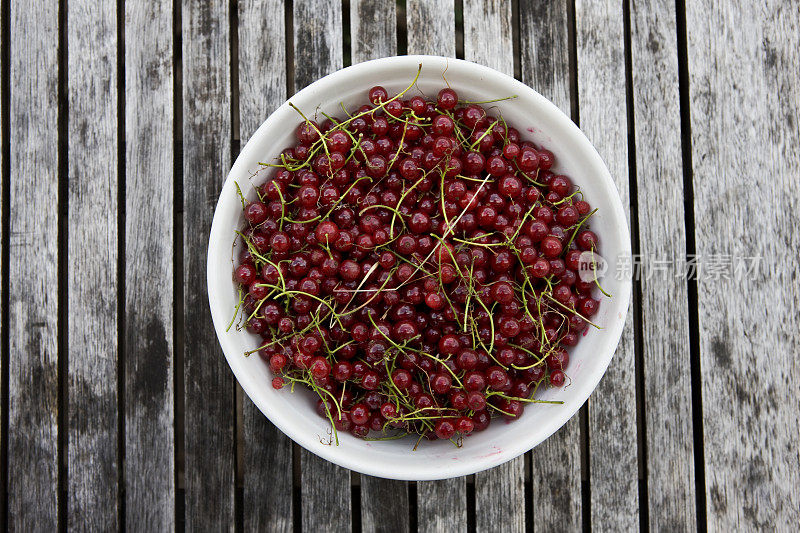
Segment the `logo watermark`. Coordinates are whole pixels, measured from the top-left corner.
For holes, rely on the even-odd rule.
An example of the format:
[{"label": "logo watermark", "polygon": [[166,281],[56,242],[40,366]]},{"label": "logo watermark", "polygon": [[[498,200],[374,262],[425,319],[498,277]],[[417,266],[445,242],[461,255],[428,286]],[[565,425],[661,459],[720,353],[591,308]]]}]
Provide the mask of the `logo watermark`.
[{"label": "logo watermark", "polygon": [[608,262],[601,256],[597,253],[593,251],[585,251],[580,254],[579,259],[578,276],[581,281],[586,282],[592,282],[601,280],[608,270],[609,266]]},{"label": "logo watermark", "polygon": [[[745,256],[734,254],[713,254],[703,255],[695,254],[683,256],[667,257],[654,254],[619,255],[614,262],[614,278],[618,280],[630,279],[635,281],[674,278],[698,281],[733,280],[738,281],[752,281],[761,278],[761,256]],[[579,277],[585,281],[594,281],[593,275],[585,280],[580,270]],[[592,252],[582,252],[581,257],[581,267],[583,267],[584,255]],[[598,280],[601,274],[598,266]],[[599,256],[594,254],[595,262]],[[586,259],[588,266],[591,259]]]}]

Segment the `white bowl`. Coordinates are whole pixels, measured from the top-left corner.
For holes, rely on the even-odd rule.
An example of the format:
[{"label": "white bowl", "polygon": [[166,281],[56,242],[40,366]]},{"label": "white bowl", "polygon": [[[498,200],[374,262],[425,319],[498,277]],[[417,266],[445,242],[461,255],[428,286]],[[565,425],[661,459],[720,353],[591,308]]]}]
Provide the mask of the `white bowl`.
[{"label": "white bowl", "polygon": [[[567,386],[538,393],[541,399],[564,401],[563,405],[529,404],[520,419],[510,423],[496,418],[487,430],[467,437],[459,449],[447,441],[424,441],[412,452],[414,440],[365,441],[340,432],[339,445],[322,443],[328,439],[329,422],[316,414],[314,393],[305,391],[273,390],[269,368],[256,354],[246,358],[243,353],[258,346],[261,338],[245,331],[226,330],[237,301],[237,292],[232,277],[234,231],[243,225],[243,214],[234,181],[238,181],[247,197],[256,197],[247,179],[260,168],[258,163],[272,159],[284,148],[293,144],[295,127],[301,122],[298,114],[285,103],[264,122],[244,147],[226,179],[214,216],[209,245],[207,271],[210,306],[217,335],[230,367],[247,395],[278,428],[304,448],[336,464],[368,475],[405,480],[432,480],[466,475],[499,465],[530,450],[565,424],[581,407],[601,379],[617,347],[629,305],[631,283],[629,277],[608,275],[602,283],[613,298],[603,298],[594,321],[603,329],[592,328],[571,351]],[[629,231],[617,189],[602,159],[578,127],[553,104],[525,84],[492,69],[462,60],[432,56],[405,56],[380,59],[351,66],[318,80],[289,99],[310,118],[318,111],[341,116],[340,101],[351,109],[367,101],[367,89],[379,84],[396,93],[409,85],[421,63],[423,68],[416,86],[426,95],[433,98],[445,84],[442,74],[461,99],[480,101],[514,95],[518,98],[486,105],[496,106],[510,124],[520,129],[523,138],[549,149],[556,155],[556,171],[569,176],[597,211],[590,224],[600,238],[600,251],[609,263],[609,272],[615,272],[620,257],[630,257]],[[419,93],[415,87],[406,97]],[[264,180],[265,171],[257,179]]]}]

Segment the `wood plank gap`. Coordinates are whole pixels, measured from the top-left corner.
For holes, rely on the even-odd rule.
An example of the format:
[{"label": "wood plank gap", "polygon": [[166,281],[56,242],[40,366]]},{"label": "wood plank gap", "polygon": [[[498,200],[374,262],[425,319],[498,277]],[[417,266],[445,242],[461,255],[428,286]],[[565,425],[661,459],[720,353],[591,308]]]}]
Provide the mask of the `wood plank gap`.
[{"label": "wood plank gap", "polygon": [[[677,44],[682,158],[686,247],[686,259],[696,256],[692,146],[691,115],[688,58],[688,48],[685,0],[676,0]],[[702,381],[700,361],[699,318],[698,286],[696,277],[687,276],[688,310],[689,326],[693,432],[695,499],[698,528],[705,528],[707,523],[706,481],[705,477]]]},{"label": "wood plank gap", "polygon": [[[634,330],[634,371],[636,388],[637,458],[638,473],[639,523],[640,532],[649,532],[649,501],[647,495],[647,444],[645,401],[645,377],[643,357],[643,331],[642,284],[638,276],[634,276],[631,305],[633,306]],[[627,137],[628,145],[629,195],[631,228],[632,252],[635,257],[641,254],[640,244],[638,188],[636,156],[636,147],[632,63],[631,23],[630,0],[623,0],[623,25],[626,95],[626,113],[628,133]]]},{"label": "wood plank gap", "polygon": [[[229,0],[229,45],[230,103],[231,144],[230,165],[231,167],[240,153],[241,145],[241,131],[239,73],[239,0]],[[232,408],[234,415],[234,466],[235,470],[234,479],[234,531],[239,532],[244,531],[244,444],[243,401],[244,394],[237,380],[234,386],[233,404]]]},{"label": "wood plank gap", "polygon": [[353,65],[352,50],[351,21],[351,7],[350,0],[342,0],[342,27],[343,67],[347,67]]},{"label": "wood plank gap", "polygon": [[590,406],[587,401],[579,410],[580,441],[581,483],[580,481],[581,493],[581,520],[583,531],[587,532],[591,531],[591,500],[590,447],[589,412]]},{"label": "wood plank gap", "polygon": [[512,0],[512,5],[511,9],[512,17],[511,21],[512,31],[513,68],[513,77],[518,80],[521,80],[521,54],[520,31],[520,23],[519,0]]},{"label": "wood plank gap", "polygon": [[524,501],[525,505],[524,524],[524,529],[526,533],[532,533],[533,531],[534,510],[533,499],[533,488],[532,465],[532,454],[530,450],[524,454]]},{"label": "wood plank gap", "polygon": [[125,460],[126,434],[125,415],[126,411],[125,396],[125,366],[124,355],[126,351],[125,335],[126,329],[126,223],[126,134],[125,79],[126,75],[125,64],[125,0],[117,0],[117,133],[118,145],[117,155],[118,161],[117,184],[117,235],[118,243],[117,266],[117,341],[118,351],[117,374],[117,486],[118,526],[122,531],[126,531]]},{"label": "wood plank gap", "polygon": [[454,0],[455,31],[455,55],[457,59],[465,59],[464,50],[464,20],[463,16],[464,12],[463,0]]},{"label": "wood plank gap", "polygon": [[466,530],[468,533],[472,533],[476,531],[476,526],[477,522],[476,518],[476,489],[473,475],[468,478],[465,482],[466,488],[466,515],[467,519]]},{"label": "wood plank gap", "polygon": [[229,33],[230,81],[231,103],[230,115],[231,127],[231,159],[230,164],[232,166],[239,154],[241,146],[240,105],[239,72],[239,0],[230,0],[229,5]]},{"label": "wood plank gap", "polygon": [[417,483],[414,481],[410,481],[407,485],[409,506],[408,513],[409,511],[409,531],[412,533],[416,533],[418,530],[417,505]]},{"label": "wood plank gap", "polygon": [[[361,488],[360,484],[352,483],[350,488],[351,490],[351,515],[352,533],[361,533],[362,529],[361,497]],[[353,474],[357,475],[357,473],[351,471],[351,475]]]},{"label": "wood plank gap", "polygon": [[408,51],[407,19],[407,0],[397,0],[396,5],[396,25],[397,33],[396,37],[397,41],[397,55],[407,55]]},{"label": "wood plank gap", "polygon": [[575,5],[575,0],[566,0],[567,4],[568,32],[569,79],[570,99],[570,114],[572,119],[575,124],[580,125],[578,82],[577,40],[577,23]]},{"label": "wood plank gap", "polygon": [[286,78],[286,97],[287,99],[294,95],[295,91],[294,60],[294,37],[293,0],[285,0],[284,26],[285,38]]},{"label": "wood plank gap", "polygon": [[173,362],[174,464],[174,485],[175,489],[174,514],[175,531],[182,533],[185,529],[186,516],[185,485],[185,386],[184,363],[185,340],[184,299],[183,279],[184,274],[183,239],[184,235],[183,214],[183,75],[182,40],[182,0],[173,0],[173,54],[172,58],[173,78],[173,144],[174,148],[173,165],[173,335]]},{"label": "wood plank gap", "polygon": [[0,205],[2,209],[0,214],[2,227],[0,231],[0,275],[2,286],[0,290],[0,445],[0,529],[8,532],[8,444],[9,410],[9,294],[10,201],[10,104],[9,100],[10,82],[10,24],[9,20],[10,8],[10,0],[3,0],[0,4],[0,138],[2,142],[0,157],[0,173],[2,184]]},{"label": "wood plank gap", "polygon": [[292,509],[293,533],[301,533],[302,529],[302,492],[301,485],[302,481],[301,460],[301,447],[296,443],[292,441]]},{"label": "wood plank gap", "polygon": [[[580,483],[581,497],[581,522],[583,531],[591,532],[591,491],[590,458],[589,405],[587,401],[579,410],[581,479]],[[570,115],[574,123],[580,127],[580,112],[578,82],[577,35],[577,22],[575,6],[575,0],[566,0],[567,8],[567,38],[569,67],[568,72]]]},{"label": "wood plank gap", "polygon": [[57,504],[58,528],[60,532],[67,532],[68,503],[67,499],[68,489],[68,430],[69,426],[68,413],[68,313],[68,199],[69,195],[68,172],[68,41],[67,21],[68,0],[61,0],[59,4],[58,19],[58,181],[58,270],[57,305],[58,314],[57,325],[57,364],[58,386],[57,459],[58,486]]}]

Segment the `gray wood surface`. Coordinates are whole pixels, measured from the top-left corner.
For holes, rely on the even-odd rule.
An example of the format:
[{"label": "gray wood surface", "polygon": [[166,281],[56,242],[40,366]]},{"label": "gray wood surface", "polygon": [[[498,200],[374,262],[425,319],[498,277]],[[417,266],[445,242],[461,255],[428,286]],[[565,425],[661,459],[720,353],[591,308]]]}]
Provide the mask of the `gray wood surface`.
[{"label": "gray wood surface", "polygon": [[351,50],[352,64],[381,57],[393,56],[397,54],[397,21],[395,0],[351,0],[350,7]]},{"label": "gray wood surface", "polygon": [[214,207],[231,162],[229,1],[184,0],[182,8],[183,112],[183,177],[184,241],[183,245],[184,295],[185,449],[185,514],[187,530],[232,530],[234,522],[234,379],[219,347],[209,313],[206,284],[206,250]]},{"label": "gray wood surface", "polygon": [[302,504],[301,515],[301,525],[303,531],[350,531],[352,526],[351,509],[351,498],[350,471],[318,457],[303,449],[301,457],[301,500]]},{"label": "gray wood surface", "polygon": [[[294,68],[295,90],[299,90],[321,77],[341,68],[343,64],[342,15],[341,4],[322,0],[296,0],[293,5],[294,15]],[[302,527],[304,531],[327,530],[349,530],[351,526],[351,506],[350,473],[303,449],[301,453],[301,475]]]},{"label": "gray wood surface", "polygon": [[[6,502],[0,502],[0,521],[9,531],[104,530],[233,530],[239,515],[244,531],[409,531],[415,520],[419,531],[509,530],[580,531],[586,514],[592,530],[636,530],[644,512],[653,531],[786,531],[800,523],[800,459],[795,442],[800,434],[798,271],[800,204],[794,192],[800,172],[800,78],[800,15],[796,3],[771,0],[759,3],[580,0],[575,1],[353,0],[346,4],[319,0],[182,0],[180,5],[143,1],[46,0],[29,4],[10,0],[0,12],[4,36],[0,155],[9,196],[0,195],[7,249],[0,254],[1,283],[3,356],[0,434]],[[522,79],[579,121],[612,172],[626,207],[631,204],[636,241],[644,257],[671,260],[669,267],[641,280],[640,313],[630,312],[619,351],[584,412],[590,429],[583,435],[578,416],[530,453],[530,472],[523,458],[468,478],[413,484],[417,502],[409,502],[409,484],[362,476],[354,494],[349,472],[296,447],[245,398],[240,426],[236,428],[236,386],[211,327],[206,295],[205,252],[214,207],[230,164],[237,121],[243,143],[286,95],[343,66],[343,6],[348,6],[352,63],[397,53],[397,13],[405,13],[409,53],[456,55],[456,7],[462,7],[464,57],[512,74],[517,53]],[[696,248],[699,255],[698,303],[674,259]],[[360,524],[353,524],[352,494],[360,495]],[[626,67],[626,23],[630,25],[630,72]],[[293,20],[287,59],[286,15]],[[241,475],[241,500],[235,496],[237,466]],[[692,357],[699,356],[699,375],[692,375]],[[751,257],[762,258],[750,280]]]},{"label": "gray wood surface", "polygon": [[434,533],[443,532],[467,532],[466,481],[466,476],[453,479],[427,482],[417,482],[417,517],[418,531]]},{"label": "gray wood surface", "polygon": [[[800,330],[797,255],[800,240],[797,196],[794,192],[800,172],[800,152],[798,148],[800,101],[797,66],[800,62],[800,12],[794,2],[730,3],[687,2],[687,26],[696,248],[702,264],[698,287],[707,517],[709,530],[794,530],[800,522],[800,468],[798,464],[798,428]],[[763,258],[753,277],[722,276],[714,280],[726,255]]]},{"label": "gray wood surface", "polygon": [[464,40],[464,59],[489,66],[511,76],[514,76],[514,56],[512,18],[512,7],[511,2],[504,0],[463,0]]},{"label": "gray wood surface", "polygon": [[[588,402],[589,420],[589,466],[591,498],[591,521],[593,530],[612,531],[634,530],[639,524],[635,366],[633,302],[630,306],[619,346],[605,375]],[[581,127],[605,161],[616,184],[630,225],[629,171],[628,166],[623,10],[619,2],[606,1],[578,1],[575,6],[578,73],[578,94]]]},{"label": "gray wood surface", "polygon": [[[581,495],[581,433],[579,417],[575,416],[553,435],[531,452],[532,514],[534,530],[549,531],[557,530],[574,531],[581,529],[582,500]],[[548,2],[539,2],[532,0],[520,0],[520,39],[522,80],[556,104],[565,114],[570,115],[570,67],[568,37],[569,22],[566,1]]]},{"label": "gray wood surface", "polygon": [[[283,0],[243,0],[238,3],[239,63],[239,112],[241,140],[244,144],[260,125],[286,99],[285,6]],[[270,422],[247,397],[243,394],[243,510],[244,528],[248,531],[293,531],[292,490],[292,442]],[[265,388],[271,384],[264,382]]]},{"label": "gray wood surface", "polygon": [[146,0],[126,0],[125,5],[125,190],[126,209],[125,246],[125,330],[124,334],[125,420],[125,528],[130,531],[170,530],[175,527],[174,344],[173,278],[174,214],[174,151],[164,148],[172,146],[174,133],[172,9],[170,5]]},{"label": "gray wood surface", "polygon": [[[408,53],[441,55],[451,57],[455,57],[455,19],[454,4],[447,0],[442,1],[422,0],[408,0],[407,5],[407,25]],[[445,480],[417,483],[417,521],[419,531],[465,531],[467,522],[466,477]]]},{"label": "gray wood surface", "polygon": [[362,531],[369,532],[401,533],[410,531],[409,517],[409,490],[408,483],[404,481],[390,480],[361,475],[361,521]]},{"label": "gray wood surface", "polygon": [[[499,527],[504,531],[525,531],[525,511],[526,507],[524,485],[525,464],[524,455],[495,468],[475,474],[475,510],[476,530],[487,531],[495,530]],[[513,77],[514,72],[514,56],[511,3],[497,1],[465,0],[463,4],[464,10],[464,49],[465,59],[491,67]],[[524,130],[525,124],[517,124],[518,129]]]},{"label": "gray wood surface", "polygon": [[68,333],[68,457],[67,512],[68,528],[83,527],[89,530],[110,530],[119,527],[118,477],[117,376],[118,351],[117,306],[118,221],[117,26],[115,1],[70,0],[67,12],[68,44],[68,181]]},{"label": "gray wood surface", "polygon": [[[4,103],[6,99],[6,86],[4,81],[0,86],[0,102],[4,102],[0,107],[0,184],[3,192],[9,177],[6,173],[6,136],[5,125],[8,118]],[[3,304],[0,308],[0,338],[4,344],[0,348],[0,372],[3,387],[5,383],[5,376],[7,376],[6,363],[8,357],[5,343],[6,335],[5,327],[8,308]],[[5,394],[0,394],[0,442],[7,443],[7,431],[5,414],[8,408]],[[0,487],[0,524],[6,524],[7,496],[5,478]],[[0,273],[5,273],[4,266],[6,254],[5,225],[0,223],[0,265]],[[0,42],[5,42],[5,12],[0,9]],[[5,303],[7,289],[4,278],[0,284],[0,302]],[[0,213],[5,214],[6,202],[4,192],[0,196]],[[0,456],[0,468],[7,472],[6,464],[7,455]]]},{"label": "gray wood surface", "polygon": [[454,1],[448,0],[407,0],[406,4],[407,22],[407,48],[409,54],[428,54],[455,57],[455,20]]},{"label": "gray wood surface", "polygon": [[566,114],[570,116],[570,65],[568,37],[570,24],[566,0],[557,0],[549,2],[542,2],[538,0],[519,0],[520,54],[522,81],[536,90],[554,103]]},{"label": "gray wood surface", "polygon": [[[696,527],[690,360],[687,283],[671,261],[669,271],[641,279],[644,388],[646,443],[647,503],[650,528],[655,531],[695,531]],[[677,258],[685,255],[686,245],[681,143],[676,13],[674,3],[667,0],[651,0],[631,4],[631,33],[632,77],[640,252],[645,257]]]},{"label": "gray wood surface", "polygon": [[58,393],[58,231],[57,186],[59,182],[58,107],[58,2],[50,1],[26,5],[15,2],[10,7],[9,97],[10,101],[9,132],[10,153],[9,318],[9,384],[8,473],[8,526],[10,530],[54,531],[58,525],[58,496],[57,439],[59,410]]}]

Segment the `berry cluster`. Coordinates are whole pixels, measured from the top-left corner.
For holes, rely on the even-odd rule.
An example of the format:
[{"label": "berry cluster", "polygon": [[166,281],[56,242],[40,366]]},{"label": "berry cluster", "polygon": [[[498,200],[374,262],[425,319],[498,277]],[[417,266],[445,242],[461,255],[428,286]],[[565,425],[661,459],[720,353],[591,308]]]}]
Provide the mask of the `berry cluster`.
[{"label": "berry cluster", "polygon": [[239,308],[245,328],[265,340],[256,350],[274,372],[273,387],[302,384],[319,394],[318,409],[339,430],[361,437],[394,429],[390,437],[412,433],[431,439],[457,439],[489,426],[493,413],[514,421],[541,385],[564,386],[570,347],[576,344],[600,304],[591,294],[595,283],[578,277],[582,251],[594,251],[599,238],[586,225],[593,211],[567,176],[553,174],[554,154],[521,139],[520,132],[476,103],[461,102],[453,89],[443,88],[434,102],[419,96],[403,99],[409,88],[393,97],[380,85],[369,90],[369,103],[343,118],[328,117],[320,124],[304,117],[296,132],[297,145],[282,151],[272,178],[256,188],[259,200],[243,203],[246,226],[238,234],[246,245],[233,272],[241,294]]}]

